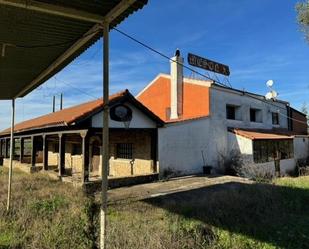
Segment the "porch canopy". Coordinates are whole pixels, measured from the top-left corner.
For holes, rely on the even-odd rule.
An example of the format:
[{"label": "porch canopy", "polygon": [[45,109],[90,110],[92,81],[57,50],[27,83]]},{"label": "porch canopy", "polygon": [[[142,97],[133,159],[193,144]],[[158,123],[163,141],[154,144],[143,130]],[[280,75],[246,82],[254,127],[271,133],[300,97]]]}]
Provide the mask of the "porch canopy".
[{"label": "porch canopy", "polygon": [[101,24],[105,22],[109,23],[111,28],[119,24],[127,17],[135,11],[142,8],[146,4],[148,0],[73,0],[0,0],[0,100],[13,99],[24,96],[57,73],[84,51],[102,36],[102,29]]}]

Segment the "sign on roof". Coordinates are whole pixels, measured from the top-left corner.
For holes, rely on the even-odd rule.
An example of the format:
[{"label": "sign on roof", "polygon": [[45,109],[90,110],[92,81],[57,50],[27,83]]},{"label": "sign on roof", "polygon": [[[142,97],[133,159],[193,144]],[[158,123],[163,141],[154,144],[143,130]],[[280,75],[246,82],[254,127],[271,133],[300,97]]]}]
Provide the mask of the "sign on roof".
[{"label": "sign on roof", "polygon": [[201,57],[190,53],[188,53],[188,63],[193,66],[199,67],[206,70],[225,75],[229,76],[230,74],[229,67],[226,65],[213,61]]}]

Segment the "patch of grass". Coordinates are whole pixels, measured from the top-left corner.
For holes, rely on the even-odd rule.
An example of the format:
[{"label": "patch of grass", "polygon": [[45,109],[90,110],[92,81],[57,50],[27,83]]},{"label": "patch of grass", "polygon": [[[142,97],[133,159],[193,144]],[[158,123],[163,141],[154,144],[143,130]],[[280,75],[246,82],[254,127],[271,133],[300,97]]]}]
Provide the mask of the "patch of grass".
[{"label": "patch of grass", "polygon": [[48,199],[37,199],[33,201],[29,202],[29,209],[32,210],[33,213],[39,216],[52,215],[57,211],[68,206],[69,204],[67,200],[60,196],[56,195],[56,196],[51,197]]},{"label": "patch of grass", "polygon": [[[277,248],[292,249],[308,248],[309,240],[309,177],[281,178],[267,184],[245,184],[231,182],[148,199],[141,201],[124,201],[108,206],[108,248],[115,249],[201,249],[205,248],[216,249],[273,249]],[[17,248],[38,248],[42,249],[63,248],[98,248],[99,228],[99,200],[93,197],[84,195],[81,190],[49,178],[43,174],[26,175],[22,173],[14,171],[12,209],[9,213],[5,212],[7,189],[7,171],[0,170],[0,236],[0,249]]]},{"label": "patch of grass", "polygon": [[1,187],[0,192],[0,248],[38,248],[42,249],[61,248],[93,248],[93,241],[95,240],[90,232],[89,227],[91,223],[90,218],[87,212],[91,200],[83,194],[81,190],[52,179],[43,174],[28,175],[17,171],[13,171],[12,198],[12,208],[10,212],[6,212],[7,191],[7,169],[0,169],[0,183]]}]

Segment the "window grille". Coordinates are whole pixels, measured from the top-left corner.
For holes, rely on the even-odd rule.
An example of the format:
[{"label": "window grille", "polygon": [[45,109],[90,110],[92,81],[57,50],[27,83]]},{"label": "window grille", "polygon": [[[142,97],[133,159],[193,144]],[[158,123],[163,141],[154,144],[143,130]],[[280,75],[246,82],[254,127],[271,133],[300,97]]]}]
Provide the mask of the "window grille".
[{"label": "window grille", "polygon": [[253,152],[254,162],[257,163],[263,163],[267,162],[274,161],[274,156],[278,153],[279,153],[280,159],[286,159],[293,158],[294,156],[293,140],[288,140],[284,139],[286,140],[276,140],[278,141],[270,140],[259,140],[253,141],[253,146],[254,154]]},{"label": "window grille", "polygon": [[133,157],[133,144],[131,143],[119,143],[117,144],[116,145],[116,157],[119,158],[128,159],[132,159]]}]

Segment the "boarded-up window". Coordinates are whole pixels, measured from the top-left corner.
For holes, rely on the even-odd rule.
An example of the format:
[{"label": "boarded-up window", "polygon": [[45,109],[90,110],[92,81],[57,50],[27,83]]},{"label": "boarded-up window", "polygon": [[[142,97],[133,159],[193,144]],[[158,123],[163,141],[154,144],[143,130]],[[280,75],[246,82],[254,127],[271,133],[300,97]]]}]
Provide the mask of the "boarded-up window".
[{"label": "boarded-up window", "polygon": [[257,163],[263,163],[273,161],[275,156],[278,154],[281,160],[282,159],[286,159],[293,158],[294,156],[293,140],[291,139],[286,139],[284,140],[257,140],[253,141],[253,152],[254,162]]},{"label": "boarded-up window", "polygon": [[133,157],[133,144],[131,143],[119,143],[117,144],[116,145],[116,156],[117,158],[128,159],[132,159]]}]

